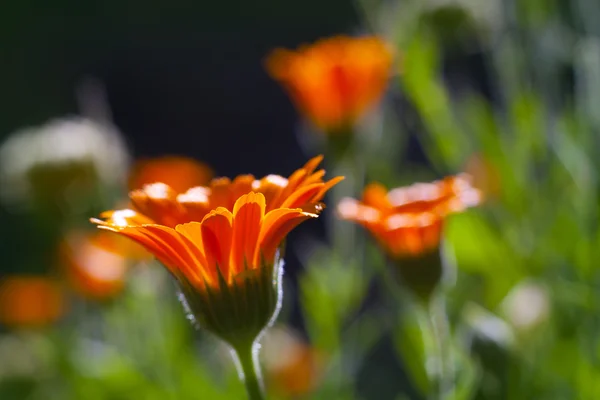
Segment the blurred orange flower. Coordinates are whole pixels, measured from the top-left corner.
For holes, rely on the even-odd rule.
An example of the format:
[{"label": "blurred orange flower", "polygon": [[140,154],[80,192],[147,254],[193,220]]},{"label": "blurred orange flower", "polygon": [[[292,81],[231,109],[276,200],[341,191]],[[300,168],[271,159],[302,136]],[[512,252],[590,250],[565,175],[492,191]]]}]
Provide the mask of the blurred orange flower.
[{"label": "blurred orange flower", "polygon": [[[280,291],[277,271],[280,267],[278,250],[287,234],[304,220],[317,217],[324,206],[319,202],[326,190],[340,180],[321,181],[325,172],[313,172],[321,159],[315,158],[288,179],[267,179],[266,183],[249,176],[238,177],[232,182],[223,178],[214,181],[209,188],[200,187],[178,196],[166,185],[149,185],[142,191],[133,191],[130,196],[140,213],[129,210],[111,211],[101,215],[107,220],[91,219],[100,228],[115,232],[129,238],[142,245],[160,261],[178,281],[190,309],[200,323],[235,347],[234,341],[255,338],[278,310]],[[232,205],[233,196],[237,196]]]},{"label": "blurred orange flower", "polygon": [[215,172],[207,165],[192,158],[180,156],[162,156],[164,157],[142,159],[135,163],[130,173],[128,185],[130,190],[142,189],[145,185],[160,182],[166,184],[177,193],[182,193],[192,187],[208,185]]},{"label": "blurred orange flower", "polygon": [[39,327],[48,325],[58,320],[64,313],[66,306],[62,290],[57,282],[47,277],[39,276],[23,276],[8,277],[0,281],[0,323],[14,328],[23,327]]},{"label": "blurred orange flower", "polygon": [[71,233],[63,242],[61,248],[61,255],[66,275],[73,288],[83,296],[96,300],[105,300],[113,297],[121,292],[124,286],[128,263],[128,259],[134,259],[141,260],[149,258],[150,254],[142,247],[135,243],[107,232],[97,232],[92,234],[86,233]]},{"label": "blurred orange flower", "polygon": [[274,390],[281,395],[294,398],[308,395],[318,384],[323,372],[324,357],[289,329],[277,328],[269,332],[264,340],[263,353],[267,381]]},{"label": "blurred orange flower", "polygon": [[114,225],[156,223],[171,227],[191,221],[201,221],[212,210],[221,206],[233,212],[234,204],[239,197],[252,191],[264,194],[267,212],[279,208],[301,208],[308,204],[310,211],[311,204],[320,202],[327,191],[344,178],[336,177],[328,181],[322,181],[326,171],[316,169],[324,157],[318,156],[308,161],[303,167],[297,170],[288,178],[277,175],[269,175],[257,180],[253,175],[239,175],[235,179],[223,178],[213,179],[207,187],[194,187],[183,193],[178,193],[166,184],[162,183],[147,185],[130,193],[130,200],[137,211],[124,210],[115,215],[113,210],[102,214],[102,218],[108,218]]},{"label": "blurred orange flower", "polygon": [[305,45],[294,51],[283,49],[276,49],[267,57],[266,66],[268,73],[284,87],[300,112],[319,128],[329,133],[337,133],[346,131],[372,106],[379,100],[386,88],[393,61],[393,53],[390,47],[380,38],[373,36],[357,37],[338,36],[318,41],[312,45]]},{"label": "blurred orange flower", "polygon": [[341,218],[359,223],[368,229],[371,233],[390,254],[396,258],[421,256],[438,248],[440,241],[444,219],[449,215],[479,204],[481,200],[481,193],[471,185],[471,177],[466,173],[430,183],[417,183],[410,186],[393,189],[388,192],[383,186],[377,183],[370,184],[365,188],[362,202],[347,197],[338,204],[338,212]]}]

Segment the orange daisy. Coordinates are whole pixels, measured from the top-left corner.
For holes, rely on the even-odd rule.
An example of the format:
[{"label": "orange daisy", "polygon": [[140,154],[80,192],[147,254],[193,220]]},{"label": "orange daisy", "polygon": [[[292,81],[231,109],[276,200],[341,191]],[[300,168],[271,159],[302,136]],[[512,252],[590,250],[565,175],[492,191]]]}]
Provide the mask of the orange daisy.
[{"label": "orange daisy", "polygon": [[470,175],[462,174],[430,183],[417,183],[410,186],[393,189],[388,192],[383,186],[377,183],[370,184],[365,188],[362,201],[346,198],[339,203],[338,212],[341,218],[359,223],[369,230],[370,232],[391,255],[396,258],[418,257],[433,251],[439,247],[444,219],[449,215],[479,204],[481,200],[481,193],[471,185]]},{"label": "orange daisy", "polygon": [[128,185],[130,190],[142,189],[145,185],[160,182],[166,184],[177,193],[182,193],[192,187],[201,186],[208,184],[214,175],[214,171],[207,165],[192,158],[180,156],[162,156],[164,157],[140,159],[133,167],[130,173]]},{"label": "orange daisy", "polygon": [[116,232],[141,244],[161,262],[179,282],[187,305],[199,323],[234,346],[255,339],[277,313],[280,298],[279,277],[281,266],[279,250],[287,234],[304,220],[317,217],[323,207],[320,201],[327,189],[341,179],[335,178],[327,182],[322,181],[323,173],[314,171],[321,159],[316,157],[287,179],[280,177],[276,179],[267,177],[257,181],[248,174],[230,181],[224,178],[214,180],[209,187],[199,187],[178,196],[167,186],[159,184],[146,186],[144,190],[131,192],[131,199],[141,213],[130,210],[111,211],[103,214],[106,220],[92,219],[100,228]]},{"label": "orange daisy", "polygon": [[380,99],[386,87],[393,61],[393,53],[389,46],[380,38],[373,36],[355,37],[338,36],[321,40],[312,45],[305,45],[294,51],[283,49],[276,49],[267,57],[266,66],[268,73],[284,87],[300,112],[319,128],[329,133],[339,133],[347,130],[371,107]]}]

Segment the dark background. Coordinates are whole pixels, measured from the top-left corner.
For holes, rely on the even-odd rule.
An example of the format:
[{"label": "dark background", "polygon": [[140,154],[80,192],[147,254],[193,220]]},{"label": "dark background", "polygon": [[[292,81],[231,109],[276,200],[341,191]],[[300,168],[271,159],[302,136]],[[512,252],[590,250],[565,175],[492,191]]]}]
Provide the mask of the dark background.
[{"label": "dark background", "polygon": [[260,175],[272,172],[289,173],[305,160],[298,147],[294,134],[297,118],[284,92],[267,76],[263,68],[263,58],[275,46],[293,47],[331,34],[352,32],[358,25],[358,19],[350,1],[341,0],[292,2],[271,0],[251,1],[187,1],[151,2],[138,0],[85,2],[64,0],[50,2],[34,1],[12,2],[0,16],[1,110],[0,137],[20,127],[40,124],[51,118],[77,113],[76,87],[86,77],[98,78],[105,87],[114,122],[121,129],[135,156],[153,156],[171,153],[191,156],[207,162],[222,176],[248,172]]}]

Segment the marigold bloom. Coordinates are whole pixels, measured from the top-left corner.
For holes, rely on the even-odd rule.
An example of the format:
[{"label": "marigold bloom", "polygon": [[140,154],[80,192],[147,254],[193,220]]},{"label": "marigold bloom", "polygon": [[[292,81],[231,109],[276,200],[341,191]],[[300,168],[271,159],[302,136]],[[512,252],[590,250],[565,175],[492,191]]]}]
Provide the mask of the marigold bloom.
[{"label": "marigold bloom", "polygon": [[179,282],[191,311],[206,328],[231,343],[239,339],[235,336],[247,334],[255,338],[267,324],[276,310],[278,299],[278,289],[273,286],[277,250],[288,232],[304,220],[317,216],[321,205],[313,204],[312,210],[296,208],[279,208],[266,212],[265,196],[261,193],[251,192],[240,197],[233,206],[233,212],[221,206],[211,211],[199,222],[181,223],[174,228],[153,223],[115,225],[115,216],[108,222],[92,220],[102,228],[114,231],[135,240],[156,256]]},{"label": "marigold bloom", "polygon": [[266,65],[268,73],[284,87],[300,112],[319,128],[329,133],[336,133],[346,131],[372,106],[379,100],[385,89],[392,66],[393,56],[391,49],[382,39],[373,36],[357,37],[338,36],[321,40],[312,45],[301,46],[297,51],[276,48],[267,58]]},{"label": "marigold bloom", "polygon": [[63,292],[57,282],[49,278],[41,276],[11,276],[0,281],[0,323],[12,327],[39,327],[53,323],[63,315],[65,308]]},{"label": "marigold bloom", "polygon": [[128,259],[142,260],[148,258],[149,253],[139,245],[122,237],[101,231],[92,234],[76,233],[71,233],[63,242],[61,246],[61,259],[67,279],[74,289],[85,297],[95,300],[108,300],[121,292],[125,284],[126,273],[129,265]]},{"label": "marigold bloom", "polygon": [[129,210],[111,211],[103,214],[106,220],[91,219],[101,228],[116,232],[135,241],[143,246],[162,262],[179,283],[187,305],[200,324],[235,347],[241,342],[253,341],[277,313],[280,296],[279,279],[281,264],[279,250],[286,235],[301,222],[317,216],[324,206],[319,202],[327,189],[340,180],[338,177],[323,183],[324,171],[313,172],[322,158],[316,157],[287,179],[272,175],[256,181],[251,175],[241,176],[232,181],[222,178],[214,180],[209,187],[198,187],[179,195],[164,184],[147,185],[143,190],[131,192],[130,196],[139,213]]},{"label": "marigold bloom", "polygon": [[[183,193],[178,193],[167,185],[163,183],[157,183],[145,186],[130,193],[130,199],[136,211],[130,210],[116,214],[112,211],[101,214],[103,218],[125,220],[133,224],[140,224],[153,222],[170,227],[174,227],[179,224],[194,221],[200,221],[212,210],[221,206],[233,212],[234,204],[239,197],[251,191],[262,193],[265,198],[267,212],[277,208],[301,208],[308,205],[320,202],[328,190],[344,178],[336,177],[328,181],[323,181],[325,170],[315,170],[322,160],[323,156],[317,156],[308,161],[303,167],[297,170],[288,178],[272,174],[256,180],[253,175],[240,175],[232,180],[228,178],[214,178],[207,187],[194,187]],[[122,225],[124,221],[115,221],[115,225]]]},{"label": "marigold bloom", "polygon": [[373,183],[365,188],[362,201],[348,198],[342,200],[338,206],[338,212],[343,219],[354,221],[364,226],[394,258],[419,257],[438,248],[440,241],[444,219],[450,214],[462,211],[467,208],[479,204],[481,197],[480,192],[471,185],[469,175],[462,174],[431,183],[417,183],[410,186],[393,189],[388,192],[381,184]]},{"label": "marigold bloom", "polygon": [[141,189],[145,185],[160,182],[165,184],[178,193],[182,193],[193,187],[207,185],[214,175],[214,171],[207,165],[192,158],[177,156],[164,156],[164,157],[141,159],[134,165],[131,171],[128,182],[129,190]]}]

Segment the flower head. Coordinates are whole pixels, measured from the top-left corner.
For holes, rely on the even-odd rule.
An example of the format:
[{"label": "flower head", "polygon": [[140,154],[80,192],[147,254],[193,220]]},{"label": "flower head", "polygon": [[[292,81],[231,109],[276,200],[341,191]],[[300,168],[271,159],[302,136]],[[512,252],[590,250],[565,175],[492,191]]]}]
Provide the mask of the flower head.
[{"label": "flower head", "polygon": [[149,253],[137,244],[122,237],[102,231],[91,234],[75,232],[70,233],[63,241],[60,247],[60,254],[66,277],[75,291],[87,298],[94,300],[107,300],[119,294],[124,288],[126,275],[129,265],[129,259],[142,260],[148,258]]},{"label": "flower head", "polygon": [[113,211],[103,214],[106,220],[92,219],[101,228],[116,232],[141,244],[159,260],[177,280],[190,311],[200,324],[235,347],[241,342],[253,341],[277,314],[280,297],[279,285],[281,269],[280,248],[287,234],[304,220],[317,217],[323,206],[319,201],[326,190],[340,180],[322,181],[323,174],[315,171],[317,159],[292,175],[289,180],[282,178],[275,183],[269,178],[267,184],[248,175],[230,181],[223,178],[212,182],[210,187],[199,187],[178,196],[166,185],[152,185],[131,193],[132,200],[140,212],[129,210]]},{"label": "flower head", "polygon": [[357,37],[338,36],[321,40],[312,45],[302,46],[296,51],[276,49],[268,56],[266,64],[268,73],[286,89],[296,106],[314,125],[328,133],[334,133],[344,131],[352,125],[372,106],[378,101],[385,89],[393,60],[392,51],[384,41],[374,36]]},{"label": "flower head", "polygon": [[214,174],[213,170],[205,164],[188,157],[176,156],[165,156],[163,157],[142,159],[136,162],[131,171],[128,183],[130,190],[142,189],[145,185],[160,182],[165,184],[178,193],[182,193],[193,187],[199,186],[203,186],[209,183]]},{"label": "flower head", "polygon": [[62,290],[57,282],[47,277],[41,276],[29,276],[24,275],[7,277],[0,281],[0,323],[14,328],[45,326],[58,320],[63,314],[65,310],[65,302]]},{"label": "flower head", "polygon": [[147,185],[130,193],[131,202],[137,211],[129,210],[115,214],[112,210],[101,216],[113,220],[113,224],[120,225],[126,222],[136,224],[153,222],[167,226],[174,227],[179,224],[194,221],[201,221],[210,211],[220,207],[233,211],[234,205],[239,197],[252,191],[263,194],[265,198],[265,208],[266,212],[279,208],[302,208],[308,205],[310,211],[313,204],[320,202],[328,190],[343,179],[339,176],[324,182],[325,171],[316,169],[323,157],[317,156],[308,161],[305,165],[286,178],[279,175],[268,175],[258,180],[252,175],[239,175],[233,180],[223,177],[213,179],[208,186],[193,187],[184,193],[179,193],[163,182]]},{"label": "flower head", "polygon": [[366,227],[370,232],[391,255],[396,258],[419,257],[438,248],[440,241],[444,219],[450,214],[462,211],[467,208],[479,204],[481,197],[480,192],[471,186],[469,175],[462,174],[431,183],[417,183],[407,187],[395,188],[388,192],[381,184],[373,183],[365,188],[362,201],[348,198],[342,200],[338,206],[338,212],[343,219],[354,221]]}]

